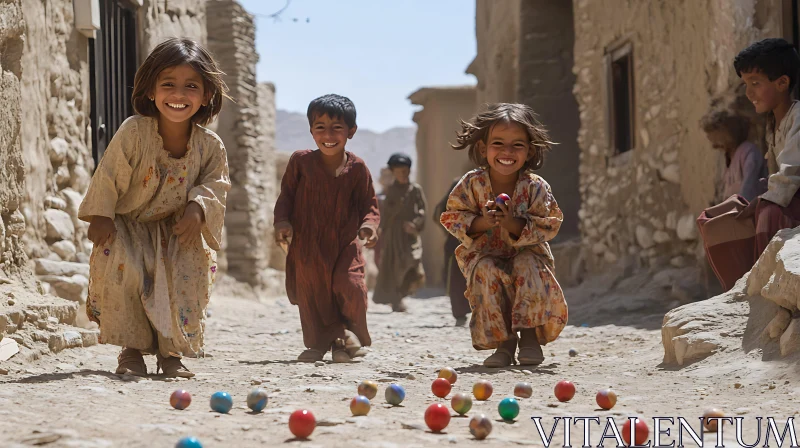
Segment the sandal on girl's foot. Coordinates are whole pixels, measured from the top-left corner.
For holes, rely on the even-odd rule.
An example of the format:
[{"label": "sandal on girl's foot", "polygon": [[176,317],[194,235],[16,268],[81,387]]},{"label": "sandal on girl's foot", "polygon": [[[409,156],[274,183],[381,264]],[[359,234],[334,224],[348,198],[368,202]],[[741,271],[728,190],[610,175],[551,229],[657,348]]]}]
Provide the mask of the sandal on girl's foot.
[{"label": "sandal on girl's foot", "polygon": [[169,357],[164,357],[158,353],[157,358],[157,373],[160,371],[164,377],[174,378],[178,377],[183,378],[191,378],[195,376],[195,374],[189,370],[186,366],[181,363],[181,358],[171,356]]},{"label": "sandal on girl's foot", "polygon": [[323,361],[324,354],[322,351],[314,349],[307,349],[299,355],[297,359],[299,362],[314,363],[318,361]]},{"label": "sandal on girl's foot", "polygon": [[537,365],[541,364],[544,360],[543,352],[541,346],[537,344],[533,346],[527,347],[521,347],[519,350],[518,360],[520,365]]},{"label": "sandal on girl's foot", "polygon": [[345,330],[345,348],[348,354],[351,358],[360,357],[366,356],[367,351],[362,348],[360,341],[354,333],[349,330]]},{"label": "sandal on girl's foot", "polygon": [[348,363],[352,361],[351,357],[345,349],[337,349],[332,352],[332,359],[334,363]]},{"label": "sandal on girl's foot", "polygon": [[118,356],[118,366],[115,372],[117,375],[122,375],[147,376],[147,368],[140,350],[129,348],[124,348]]},{"label": "sandal on girl's foot", "polygon": [[515,361],[512,353],[508,349],[502,348],[498,348],[495,352],[484,360],[483,364],[485,367],[496,368],[508,367],[509,366],[515,364]]}]

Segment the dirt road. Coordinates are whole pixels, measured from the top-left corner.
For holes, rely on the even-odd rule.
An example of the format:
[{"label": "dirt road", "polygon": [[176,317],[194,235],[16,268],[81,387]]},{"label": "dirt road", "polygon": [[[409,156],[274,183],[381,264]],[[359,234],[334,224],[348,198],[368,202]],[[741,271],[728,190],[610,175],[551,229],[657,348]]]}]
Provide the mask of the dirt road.
[{"label": "dirt road", "polygon": [[[391,314],[388,306],[372,305],[368,316],[374,343],[369,356],[350,364],[332,364],[328,353],[324,365],[301,364],[294,361],[302,346],[297,310],[284,298],[259,301],[228,297],[214,297],[207,329],[207,351],[210,357],[185,361],[198,375],[192,380],[166,381],[154,376],[146,379],[121,378],[111,373],[116,365],[117,348],[105,345],[66,351],[28,365],[11,365],[11,373],[0,377],[0,447],[30,446],[36,442],[49,447],[172,447],[182,436],[197,436],[206,448],[266,446],[416,447],[454,444],[472,446],[543,445],[531,417],[540,415],[548,433],[556,416],[581,416],[614,417],[620,426],[628,415],[685,417],[699,430],[696,418],[709,406],[721,407],[731,416],[744,416],[748,443],[755,441],[755,416],[771,415],[780,420],[795,415],[798,389],[795,379],[752,366],[765,365],[753,354],[736,362],[706,360],[681,370],[659,367],[663,353],[660,342],[660,313],[627,313],[628,326],[612,326],[614,311],[604,314],[591,307],[592,295],[582,300],[572,298],[570,324],[557,341],[545,347],[546,361],[537,368],[486,369],[480,365],[487,352],[478,352],[471,348],[468,327],[454,327],[447,298],[410,299],[408,314]],[[477,442],[468,431],[469,418],[454,417],[442,434],[431,433],[424,425],[423,412],[431,402],[450,403],[431,394],[430,383],[444,365],[457,369],[459,376],[452,393],[471,392],[474,381],[488,379],[494,384],[494,395],[486,402],[475,401],[469,416],[481,412],[492,418],[495,427],[487,440]],[[515,382],[528,381],[535,391],[531,399],[520,399],[521,413],[514,423],[500,421],[496,406],[502,398],[511,396]],[[319,423],[309,442],[293,441],[287,425],[289,414],[300,407],[312,410]],[[361,380],[374,380],[381,386],[368,417],[352,417],[348,406]],[[252,414],[245,406],[246,394],[257,385],[269,391],[269,403],[264,413]],[[214,391],[228,391],[234,398],[234,408],[227,416],[210,411],[209,398]],[[401,407],[389,407],[383,399],[384,388],[394,381],[402,385],[408,394]],[[568,403],[559,403],[553,395],[553,386],[562,378],[575,382],[578,394]],[[612,387],[620,398],[614,410],[600,411],[594,400],[597,389]],[[192,406],[182,412],[169,407],[169,395],[179,387],[193,394]],[[581,424],[572,427],[572,445],[580,446],[583,432]],[[591,444],[598,445],[603,426],[591,425]],[[563,446],[563,425],[556,432],[554,446]],[[146,358],[150,370],[155,371],[155,358]],[[713,435],[706,435],[706,446],[713,446]],[[569,348],[576,348],[578,356],[569,357]],[[731,430],[725,439],[735,440]]]}]

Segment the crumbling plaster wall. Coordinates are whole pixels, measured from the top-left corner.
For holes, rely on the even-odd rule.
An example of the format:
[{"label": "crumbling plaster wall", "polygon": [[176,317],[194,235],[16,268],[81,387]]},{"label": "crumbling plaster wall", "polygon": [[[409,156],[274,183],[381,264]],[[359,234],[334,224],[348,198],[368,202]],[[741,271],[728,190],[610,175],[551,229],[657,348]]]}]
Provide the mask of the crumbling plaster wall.
[{"label": "crumbling plaster wall", "polygon": [[423,106],[422,110],[416,112],[413,118],[417,125],[416,146],[417,175],[416,180],[425,193],[428,205],[426,212],[425,225],[421,235],[424,250],[422,260],[426,275],[426,285],[433,287],[445,286],[446,278],[444,273],[446,262],[444,247],[447,235],[443,227],[433,220],[434,208],[449,191],[454,179],[462,176],[475,167],[469,159],[467,150],[455,151],[449,145],[455,142],[456,131],[461,129],[459,120],[468,120],[475,109],[476,90],[474,86],[464,87],[432,88],[423,88],[412,94],[409,98],[413,104]]},{"label": "crumbling plaster wall", "polygon": [[266,238],[269,232],[270,199],[274,196],[274,166],[272,158],[274,151],[274,136],[271,140],[263,126],[270,121],[270,117],[261,117],[262,109],[270,107],[260,102],[261,97],[274,103],[274,87],[271,98],[268,91],[259,92],[260,88],[256,81],[256,67],[259,57],[255,49],[255,28],[254,17],[245,11],[240,4],[232,0],[212,0],[207,2],[208,22],[208,37],[209,49],[215,56],[222,70],[234,101],[225,100],[224,109],[218,120],[217,132],[226,144],[232,187],[228,197],[226,214],[227,242],[226,253],[228,274],[255,287],[266,287],[270,243]]},{"label": "crumbling plaster wall", "polygon": [[475,75],[478,80],[477,91],[475,100],[478,110],[487,103],[496,102],[512,102],[516,100],[518,80],[518,72],[521,0],[476,0],[476,29],[477,55],[465,72]]}]

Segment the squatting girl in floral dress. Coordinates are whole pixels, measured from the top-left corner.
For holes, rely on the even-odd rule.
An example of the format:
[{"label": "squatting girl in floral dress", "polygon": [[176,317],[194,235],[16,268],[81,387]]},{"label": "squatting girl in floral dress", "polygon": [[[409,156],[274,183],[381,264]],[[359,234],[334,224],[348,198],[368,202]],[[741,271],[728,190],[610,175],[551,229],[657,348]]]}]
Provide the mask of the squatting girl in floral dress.
[{"label": "squatting girl in floral dress", "polygon": [[[483,362],[486,367],[505,367],[516,363],[515,356],[519,345],[518,361],[523,365],[539,365],[544,359],[541,346],[556,339],[567,323],[568,311],[563,292],[554,275],[554,260],[548,244],[558,233],[563,216],[547,182],[532,171],[543,166],[543,153],[551,146],[545,129],[537,120],[533,111],[526,105],[501,103],[493,105],[469,122],[463,122],[455,150],[468,149],[471,160],[480,167],[464,175],[450,194],[445,211],[440,218],[442,225],[462,242],[456,251],[456,259],[467,281],[466,295],[472,309],[470,327],[473,345],[478,350],[497,349]],[[505,203],[495,200],[501,193],[510,197]]]},{"label": "squatting girl in floral dress", "polygon": [[216,251],[220,249],[227,194],[231,186],[225,148],[218,135],[202,126],[212,121],[220,111],[226,88],[215,62],[204,48],[189,39],[170,39],[156,47],[138,70],[134,82],[132,101],[137,114],[124,121],[110,142],[95,172],[79,211],[79,218],[90,223],[87,236],[95,244],[90,260],[90,277],[87,315],[100,326],[100,342],[124,347],[118,358],[117,374],[147,375],[147,369],[142,354],[156,354],[159,368],[167,376],[191,377],[195,375],[180,362],[183,355],[196,355],[202,351],[206,309],[216,270]]}]

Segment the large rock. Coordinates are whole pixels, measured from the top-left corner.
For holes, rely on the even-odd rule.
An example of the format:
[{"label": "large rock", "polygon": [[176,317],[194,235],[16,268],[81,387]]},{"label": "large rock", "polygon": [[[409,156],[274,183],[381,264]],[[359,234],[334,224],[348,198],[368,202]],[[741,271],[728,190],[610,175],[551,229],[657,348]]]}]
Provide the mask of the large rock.
[{"label": "large rock", "polygon": [[65,211],[71,216],[73,220],[73,224],[77,227],[78,215],[80,205],[83,200],[84,195],[70,188],[68,188],[61,191],[65,199],[66,204]]},{"label": "large rock", "polygon": [[51,162],[54,167],[57,167],[61,165],[65,158],[69,149],[68,143],[65,139],[58,137],[51,139],[49,146],[49,157]]},{"label": "large rock", "polygon": [[46,224],[47,234],[47,239],[52,241],[67,240],[72,240],[75,232],[75,227],[71,217],[67,212],[55,209],[47,209],[44,213]]},{"label": "large rock", "polygon": [[797,310],[800,297],[800,228],[779,231],[750,272],[740,279],[730,291],[710,299],[685,305],[672,310],[665,315],[662,327],[662,343],[664,347],[664,363],[683,365],[723,351],[748,351],[758,348],[764,352],[778,353],[783,357],[800,352],[800,319],[792,319],[792,312]]},{"label": "large rock", "polygon": [[683,215],[677,223],[676,233],[681,240],[687,241],[691,241],[696,240],[697,236],[696,218],[692,215]]},{"label": "large rock", "polygon": [[71,261],[76,256],[77,250],[75,244],[70,241],[63,240],[57,242],[50,246],[53,251],[64,261]]},{"label": "large rock", "polygon": [[35,273],[40,276],[65,276],[70,277],[74,275],[81,275],[85,277],[89,277],[89,265],[87,264],[62,261],[55,261],[41,258],[35,260]]},{"label": "large rock", "polygon": [[48,283],[51,288],[51,293],[57,296],[80,304],[85,303],[88,293],[89,280],[86,276],[80,275],[74,275],[70,277],[62,276],[43,276],[39,277],[40,281]]},{"label": "large rock", "polygon": [[636,240],[640,247],[644,249],[648,249],[654,246],[655,242],[653,238],[653,231],[650,229],[641,225],[638,225],[635,230],[635,234]]}]

